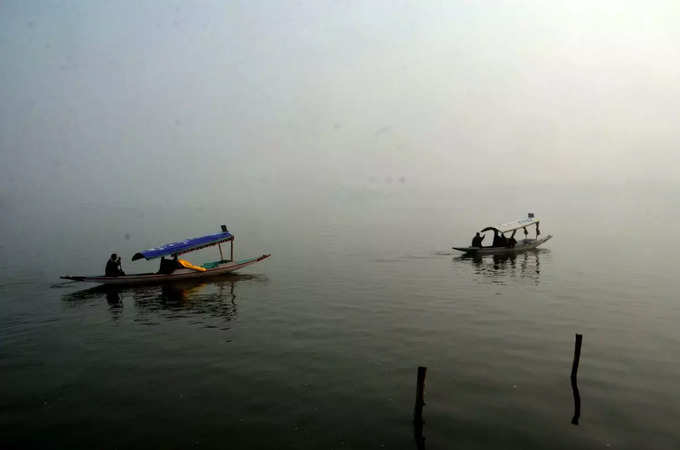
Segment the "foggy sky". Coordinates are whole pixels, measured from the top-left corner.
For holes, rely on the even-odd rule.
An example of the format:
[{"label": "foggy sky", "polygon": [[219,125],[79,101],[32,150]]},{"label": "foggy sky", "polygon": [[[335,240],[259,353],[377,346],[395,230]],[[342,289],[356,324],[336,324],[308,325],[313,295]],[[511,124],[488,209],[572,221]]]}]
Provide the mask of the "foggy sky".
[{"label": "foggy sky", "polygon": [[397,182],[415,188],[448,190],[468,186],[650,182],[677,183],[680,105],[680,2],[573,1],[569,2],[512,1],[298,1],[191,2],[137,1],[14,1],[0,1],[0,202],[5,206],[29,201],[49,205],[101,205],[228,201],[294,196],[316,189],[376,189]]}]

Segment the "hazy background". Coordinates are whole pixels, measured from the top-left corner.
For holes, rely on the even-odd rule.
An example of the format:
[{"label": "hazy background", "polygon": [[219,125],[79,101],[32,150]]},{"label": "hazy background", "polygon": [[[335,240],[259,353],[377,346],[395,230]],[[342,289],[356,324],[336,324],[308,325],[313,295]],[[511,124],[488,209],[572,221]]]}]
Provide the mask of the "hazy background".
[{"label": "hazy background", "polygon": [[[439,448],[676,448],[679,441],[680,308],[676,298],[679,211],[680,1],[569,1],[210,2],[166,1],[0,1],[0,387],[0,438],[19,448],[167,447],[248,448],[414,448],[411,420],[415,366],[428,365],[426,420],[427,448]],[[101,274],[110,252],[120,253],[127,273],[157,269],[157,262],[130,262],[134,252],[178,239],[217,231],[223,222],[236,234],[236,257],[273,254],[241,276],[190,285],[104,291],[57,279],[62,274]],[[450,254],[452,244],[466,244],[481,227],[519,218],[531,210],[541,218],[541,231],[555,235],[541,250],[509,258],[462,259]],[[582,399],[582,425],[570,425],[573,404],[569,381],[574,332],[585,335],[579,378]],[[212,247],[187,256],[195,264],[218,258]]]},{"label": "hazy background", "polygon": [[[408,215],[422,215],[439,234],[420,236],[447,248],[457,229],[467,241],[473,230],[486,224],[509,220],[531,209],[556,221],[576,216],[586,227],[616,223],[643,215],[645,224],[664,222],[679,200],[677,180],[680,100],[680,4],[674,1],[627,2],[618,0],[557,3],[538,1],[379,2],[375,1],[243,2],[136,2],[3,1],[0,6],[0,197],[4,249],[60,243],[54,250],[61,252],[96,227],[91,249],[99,262],[107,251],[129,251],[204,232],[226,221],[232,228],[247,217],[239,232],[262,247],[269,248],[287,226],[315,233],[317,221],[335,221],[339,216],[373,217],[414,204]],[[195,223],[189,231],[186,223],[173,228],[179,215]],[[609,220],[583,220],[594,211]],[[102,232],[112,238],[102,244]],[[163,225],[163,236],[153,235]]]}]

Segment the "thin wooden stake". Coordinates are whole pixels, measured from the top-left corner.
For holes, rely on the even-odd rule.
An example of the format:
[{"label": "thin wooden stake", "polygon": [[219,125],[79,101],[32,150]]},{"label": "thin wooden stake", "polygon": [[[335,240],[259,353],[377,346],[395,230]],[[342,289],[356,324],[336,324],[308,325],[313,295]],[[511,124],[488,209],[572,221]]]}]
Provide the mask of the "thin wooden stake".
[{"label": "thin wooden stake", "polygon": [[571,374],[572,378],[577,376],[578,369],[580,358],[581,349],[582,341],[582,334],[575,334],[575,343],[574,356]]},{"label": "thin wooden stake", "polygon": [[571,383],[572,391],[574,399],[574,415],[572,419],[571,423],[578,426],[580,415],[580,394],[578,389],[577,380],[577,376],[580,359],[581,348],[582,340],[582,334],[576,334],[575,339],[574,359],[573,360],[571,375]]},{"label": "thin wooden stake", "polygon": [[414,423],[418,424],[422,424],[422,409],[425,404],[424,399],[424,387],[425,379],[427,368],[419,365],[417,373],[417,383],[416,398],[414,410]]}]

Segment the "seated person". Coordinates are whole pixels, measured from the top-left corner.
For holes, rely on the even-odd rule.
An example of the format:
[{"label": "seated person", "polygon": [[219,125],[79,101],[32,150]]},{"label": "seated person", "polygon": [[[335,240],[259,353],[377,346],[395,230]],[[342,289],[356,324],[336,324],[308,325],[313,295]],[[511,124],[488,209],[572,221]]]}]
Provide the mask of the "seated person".
[{"label": "seated person", "polygon": [[172,260],[166,259],[165,257],[161,257],[160,265],[158,273],[161,274],[169,274],[173,272],[175,268],[173,262],[172,264]]},{"label": "seated person", "polygon": [[107,261],[105,269],[105,276],[116,276],[125,275],[124,271],[122,270],[120,257],[117,256],[117,254],[113,253],[108,261]]},{"label": "seated person", "polygon": [[507,238],[505,237],[503,233],[499,233],[498,240],[498,247],[506,247],[508,242]]},{"label": "seated person", "polygon": [[483,237],[479,235],[481,234],[478,231],[475,236],[474,236],[472,240],[471,247],[482,247],[482,245]]},{"label": "seated person", "polygon": [[178,268],[184,267],[179,263],[177,255],[174,255],[173,259],[171,260],[164,257],[161,258],[160,267],[158,273],[161,274],[170,274]]}]

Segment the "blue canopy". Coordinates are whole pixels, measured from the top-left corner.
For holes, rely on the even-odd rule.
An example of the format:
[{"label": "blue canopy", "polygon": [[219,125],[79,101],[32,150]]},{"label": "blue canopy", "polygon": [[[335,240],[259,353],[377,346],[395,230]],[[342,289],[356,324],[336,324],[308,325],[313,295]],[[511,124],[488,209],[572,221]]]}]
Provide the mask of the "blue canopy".
[{"label": "blue canopy", "polygon": [[144,258],[148,260],[164,256],[185,253],[231,240],[235,237],[229,232],[222,232],[220,233],[192,238],[177,242],[166,244],[159,247],[146,250],[137,253],[132,257],[132,261]]}]

